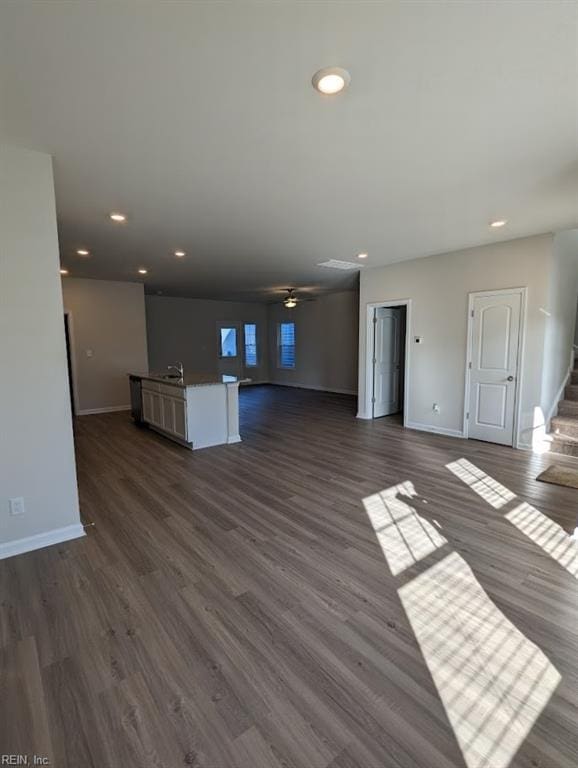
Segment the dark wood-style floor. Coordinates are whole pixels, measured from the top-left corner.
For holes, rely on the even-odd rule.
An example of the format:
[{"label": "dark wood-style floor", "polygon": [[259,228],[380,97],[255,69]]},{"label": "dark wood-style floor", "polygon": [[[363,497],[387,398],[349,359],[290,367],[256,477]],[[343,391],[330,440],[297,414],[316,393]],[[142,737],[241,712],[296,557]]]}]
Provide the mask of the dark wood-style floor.
[{"label": "dark wood-style floor", "polygon": [[[127,414],[80,417],[75,426],[82,518],[94,524],[83,539],[0,562],[0,753],[48,754],[56,768],[130,768],[196,766],[210,768],[370,768],[501,767],[500,758],[475,763],[451,714],[456,703],[440,695],[438,660],[428,657],[427,637],[415,634],[422,613],[412,617],[404,588],[437,571],[431,566],[465,561],[472,570],[476,600],[484,601],[560,674],[508,762],[526,768],[575,768],[578,762],[578,629],[577,578],[505,516],[523,501],[570,532],[576,524],[577,491],[534,481],[539,470],[554,459],[496,446],[403,430],[396,420],[356,421],[353,398],[274,387],[253,387],[241,391],[242,443],[191,453],[149,431],[132,426]],[[435,528],[443,539],[401,570],[391,565],[387,540],[379,540],[363,500],[402,482],[413,491],[389,492],[397,511],[418,510],[422,536]],[[500,485],[484,497],[466,482],[472,466],[508,489],[507,500]],[[470,461],[461,477],[445,466],[463,459]],[[514,728],[506,717],[500,740]],[[517,660],[504,658],[500,675]],[[483,642],[470,633],[463,642]]]}]

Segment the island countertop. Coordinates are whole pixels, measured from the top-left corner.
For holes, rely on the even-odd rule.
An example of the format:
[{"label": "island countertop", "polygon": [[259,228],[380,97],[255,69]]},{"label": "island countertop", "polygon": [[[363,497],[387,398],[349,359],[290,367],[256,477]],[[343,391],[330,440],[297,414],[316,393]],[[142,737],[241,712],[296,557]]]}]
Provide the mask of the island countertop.
[{"label": "island countertop", "polygon": [[181,388],[209,386],[216,385],[230,385],[250,382],[250,379],[228,375],[205,373],[185,373],[184,378],[176,377],[170,377],[165,374],[153,372],[132,372],[128,374],[132,378],[148,380]]}]

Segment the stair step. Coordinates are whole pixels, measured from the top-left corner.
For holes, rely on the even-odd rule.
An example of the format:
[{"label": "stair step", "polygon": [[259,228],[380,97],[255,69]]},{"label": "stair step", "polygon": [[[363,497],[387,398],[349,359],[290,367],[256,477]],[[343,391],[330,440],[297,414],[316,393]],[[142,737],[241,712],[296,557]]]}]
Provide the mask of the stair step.
[{"label": "stair step", "polygon": [[575,369],[571,371],[570,379],[570,383],[573,385],[577,385],[578,383],[578,369],[574,368]]},{"label": "stair step", "polygon": [[578,439],[578,419],[568,415],[560,415],[551,419],[551,432],[554,436],[561,435]]},{"label": "stair step", "polygon": [[578,400],[578,385],[571,385],[566,386],[565,391],[565,398],[568,400]]},{"label": "stair step", "polygon": [[558,415],[574,416],[578,417],[578,400],[561,400],[558,404]]},{"label": "stair step", "polygon": [[578,457],[578,439],[562,435],[548,434],[549,442],[549,452]]}]

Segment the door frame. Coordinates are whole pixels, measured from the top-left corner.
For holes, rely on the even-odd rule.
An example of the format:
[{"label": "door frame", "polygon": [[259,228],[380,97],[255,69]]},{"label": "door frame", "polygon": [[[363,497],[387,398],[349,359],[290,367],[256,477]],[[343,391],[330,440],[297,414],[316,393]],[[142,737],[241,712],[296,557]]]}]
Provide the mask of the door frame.
[{"label": "door frame", "polygon": [[[72,385],[72,401],[74,404],[74,410],[73,417],[78,415],[80,412],[78,405],[78,394],[76,390],[78,378],[77,377],[78,369],[76,363],[76,345],[74,339],[74,324],[72,314],[68,309],[64,309],[64,321],[66,324],[64,330],[64,344],[69,346],[68,355],[70,358],[70,381]],[[68,339],[65,337],[68,329]],[[68,367],[68,358],[66,363]]]},{"label": "door frame", "polygon": [[409,400],[408,395],[410,380],[410,347],[411,327],[412,299],[403,299],[375,302],[366,304],[366,359],[365,382],[365,406],[366,418],[373,420],[374,372],[373,356],[374,352],[375,326],[373,322],[375,309],[385,307],[406,307],[404,371],[403,427],[407,426],[408,420],[408,406]]},{"label": "door frame", "polygon": [[470,388],[471,384],[471,378],[469,365],[473,348],[473,314],[475,298],[488,297],[509,294],[519,294],[521,298],[520,311],[520,321],[517,354],[517,370],[514,400],[514,413],[512,437],[512,447],[519,448],[519,429],[521,421],[521,394],[523,380],[527,306],[527,286],[471,292],[468,295],[467,322],[467,338],[465,364],[465,377],[463,423],[463,437],[469,439],[469,419],[467,418],[471,396]]}]

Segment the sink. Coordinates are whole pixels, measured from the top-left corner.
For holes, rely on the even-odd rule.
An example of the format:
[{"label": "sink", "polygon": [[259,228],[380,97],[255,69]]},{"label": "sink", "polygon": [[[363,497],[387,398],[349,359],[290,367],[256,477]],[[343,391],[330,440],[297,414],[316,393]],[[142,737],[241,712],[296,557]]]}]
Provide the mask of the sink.
[{"label": "sink", "polygon": [[180,380],[181,378],[179,374],[157,374],[159,375],[155,376],[157,378],[171,380]]}]

